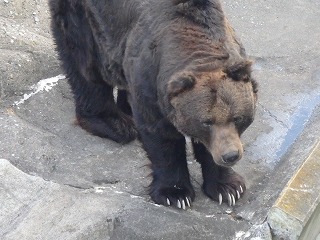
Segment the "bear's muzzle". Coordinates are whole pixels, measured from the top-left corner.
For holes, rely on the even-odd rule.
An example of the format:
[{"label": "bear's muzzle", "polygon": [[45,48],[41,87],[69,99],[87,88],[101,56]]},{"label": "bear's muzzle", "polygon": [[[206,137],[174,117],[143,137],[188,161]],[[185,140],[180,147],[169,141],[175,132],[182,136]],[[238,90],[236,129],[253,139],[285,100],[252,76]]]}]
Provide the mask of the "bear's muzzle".
[{"label": "bear's muzzle", "polygon": [[211,153],[214,160],[216,164],[227,167],[233,166],[237,162],[242,158],[243,152],[243,147],[240,138],[239,134],[233,122],[228,124],[212,126],[210,141],[208,148],[209,152]]}]

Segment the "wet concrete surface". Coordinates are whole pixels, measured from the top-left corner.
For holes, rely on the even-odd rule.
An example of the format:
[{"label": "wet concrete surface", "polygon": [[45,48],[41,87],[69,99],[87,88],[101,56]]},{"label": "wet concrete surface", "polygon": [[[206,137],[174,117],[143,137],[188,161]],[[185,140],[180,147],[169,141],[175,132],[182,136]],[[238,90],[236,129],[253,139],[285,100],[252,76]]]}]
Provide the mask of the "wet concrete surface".
[{"label": "wet concrete surface", "polygon": [[[11,204],[8,194],[13,193],[19,197],[20,190],[10,190],[10,186],[18,186],[15,180],[39,182],[38,187],[70,211],[69,225],[79,220],[79,216],[57,197],[62,193],[78,199],[85,207],[80,212],[94,218],[87,209],[94,199],[99,198],[91,207],[91,212],[111,221],[94,223],[89,232],[90,222],[75,229],[76,234],[69,234],[67,239],[100,239],[104,233],[107,239],[252,239],[271,239],[271,233],[266,220],[267,214],[289,179],[304,161],[320,136],[320,2],[312,0],[302,2],[297,0],[271,1],[224,1],[226,13],[255,63],[253,73],[259,84],[259,101],[256,119],[253,124],[243,135],[245,151],[244,157],[235,168],[246,178],[248,190],[246,195],[232,209],[226,205],[221,206],[205,197],[201,190],[201,170],[189,151],[189,166],[197,196],[192,209],[185,212],[154,205],[147,195],[147,187],[150,182],[148,161],[138,141],[122,146],[108,140],[92,136],[74,124],[74,108],[71,93],[64,77],[55,77],[61,75],[49,30],[49,22],[46,1],[0,1],[0,88],[0,158],[6,159],[23,173],[3,163],[6,187],[0,187],[0,200],[5,208],[17,209],[11,212],[1,211],[0,239],[31,239],[32,233],[29,228],[38,226],[42,219],[34,218],[43,211],[38,203],[38,211],[28,200],[36,195],[24,195],[22,205],[34,210],[31,218],[26,209]],[[59,214],[47,219],[44,213],[44,221],[58,221]],[[59,235],[48,236],[43,233],[43,239],[59,239]],[[24,216],[14,223],[5,219],[14,219],[14,215]],[[57,206],[49,204],[44,211],[53,211]],[[42,187],[47,181],[55,183],[54,187]],[[64,226],[60,224],[54,231],[62,231]],[[50,201],[41,195],[38,201]],[[90,198],[82,196],[90,190]],[[100,233],[104,227],[112,230]],[[39,236],[48,228],[38,231]],[[99,234],[95,235],[95,226]]]}]

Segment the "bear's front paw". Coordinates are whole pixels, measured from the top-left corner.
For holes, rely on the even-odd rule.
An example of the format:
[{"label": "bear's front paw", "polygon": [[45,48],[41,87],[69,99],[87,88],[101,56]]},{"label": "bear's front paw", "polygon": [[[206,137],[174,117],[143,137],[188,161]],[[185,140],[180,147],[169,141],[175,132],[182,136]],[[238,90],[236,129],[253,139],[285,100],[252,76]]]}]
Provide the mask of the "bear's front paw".
[{"label": "bear's front paw", "polygon": [[191,203],[193,202],[195,197],[195,193],[193,188],[191,184],[185,184],[183,185],[174,185],[171,187],[165,186],[167,187],[158,187],[152,186],[151,188],[151,192],[150,194],[152,199],[155,203],[160,204],[166,206],[173,206],[184,210],[191,207]]},{"label": "bear's front paw", "polygon": [[204,181],[203,188],[204,191],[207,196],[216,201],[221,205],[223,201],[227,203],[231,206],[234,206],[236,202],[244,193],[246,189],[245,182],[242,176],[241,176],[235,172],[230,168],[224,168],[220,173],[219,178],[215,181]]}]

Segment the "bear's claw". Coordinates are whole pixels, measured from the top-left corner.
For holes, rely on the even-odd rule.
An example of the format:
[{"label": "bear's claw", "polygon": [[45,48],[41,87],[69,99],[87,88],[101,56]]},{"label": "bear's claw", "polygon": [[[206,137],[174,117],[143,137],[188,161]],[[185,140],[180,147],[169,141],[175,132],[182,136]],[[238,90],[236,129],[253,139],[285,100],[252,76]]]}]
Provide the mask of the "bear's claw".
[{"label": "bear's claw", "polygon": [[[235,189],[235,186],[222,184],[217,188],[219,189],[218,198],[219,205],[223,204],[221,203],[223,202],[227,202],[227,203],[230,207],[235,206],[237,200],[239,200],[244,192],[243,188],[240,184],[239,186],[239,190]],[[212,195],[209,196],[213,199],[215,199],[217,198]],[[207,194],[208,196],[208,193]]]},{"label": "bear's claw", "polygon": [[240,194],[238,190],[236,190],[237,195],[237,199],[240,199],[241,195],[240,197]]},{"label": "bear's claw", "polygon": [[186,207],[190,207],[189,208],[191,207],[190,202],[187,196],[185,199],[177,200],[177,206],[179,209],[183,208],[181,209],[186,210]]},{"label": "bear's claw", "polygon": [[[177,203],[178,208],[183,208],[181,209],[186,210],[186,207],[190,207],[189,208],[191,207],[190,203],[191,199],[190,201],[188,197],[185,197],[187,198],[180,200],[182,201],[178,200],[178,204]],[[180,202],[181,204],[180,206],[179,204]]]},{"label": "bear's claw", "polygon": [[151,196],[154,202],[158,204],[161,204],[165,206],[172,206],[177,208],[180,209],[186,210],[186,209],[191,207],[192,199],[194,199],[194,191],[191,185],[189,187],[183,186],[175,187],[177,186],[169,187],[164,187],[160,189],[156,190],[155,189],[151,192]]},{"label": "bear's claw", "polygon": [[181,204],[180,200],[177,200],[177,207],[181,209]]},{"label": "bear's claw", "polygon": [[191,202],[191,198],[190,201],[188,197],[186,197],[186,202],[189,208],[191,207],[191,203],[190,205]]},{"label": "bear's claw", "polygon": [[236,202],[235,198],[233,194],[229,194],[231,197],[231,201],[229,202],[229,206],[235,206],[235,202]]},{"label": "bear's claw", "polygon": [[240,190],[241,195],[244,191],[241,185],[239,186]]},{"label": "bear's claw", "polygon": [[[178,199],[177,202],[176,207],[180,209],[186,210],[188,206],[189,209],[191,206],[190,202],[192,201],[187,197],[184,199]],[[169,198],[167,198],[167,205],[170,206],[171,206],[171,200],[170,202]]]},{"label": "bear's claw", "polygon": [[[235,196],[231,193],[232,194],[228,193],[228,203],[230,207],[235,206],[236,202],[236,200]],[[223,199],[222,195],[223,194],[219,193],[219,205],[222,205]],[[240,195],[238,195],[238,199],[240,199]]]},{"label": "bear's claw", "polygon": [[204,193],[213,200],[217,201],[221,205],[225,201],[230,207],[235,206],[237,200],[239,200],[245,191],[245,186],[244,179],[230,168],[231,169],[220,169],[224,171],[221,173],[220,178],[214,181],[209,179],[203,183],[203,187]]},{"label": "bear's claw", "polygon": [[221,205],[223,201],[223,198],[221,193],[219,193],[219,205]]}]

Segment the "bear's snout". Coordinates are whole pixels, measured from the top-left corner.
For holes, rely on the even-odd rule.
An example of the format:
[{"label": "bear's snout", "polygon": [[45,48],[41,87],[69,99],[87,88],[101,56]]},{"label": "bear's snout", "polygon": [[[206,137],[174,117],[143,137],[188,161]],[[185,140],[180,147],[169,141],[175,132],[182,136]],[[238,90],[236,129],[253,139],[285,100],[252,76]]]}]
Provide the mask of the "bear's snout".
[{"label": "bear's snout", "polygon": [[238,161],[242,158],[243,151],[243,147],[240,138],[239,134],[234,124],[230,123],[230,124],[215,126],[212,129],[210,142],[208,151],[209,149],[215,162],[219,165],[229,167],[234,165]]}]

